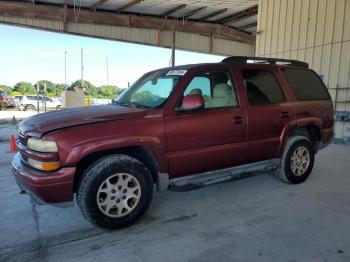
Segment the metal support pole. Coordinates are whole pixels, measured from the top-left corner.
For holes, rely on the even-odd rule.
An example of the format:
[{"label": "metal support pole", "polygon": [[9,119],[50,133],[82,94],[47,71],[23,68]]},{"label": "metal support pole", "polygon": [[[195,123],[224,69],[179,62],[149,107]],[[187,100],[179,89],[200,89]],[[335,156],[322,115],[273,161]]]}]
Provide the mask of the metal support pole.
[{"label": "metal support pole", "polygon": [[107,78],[107,86],[109,86],[109,69],[108,60],[108,56],[106,56],[106,68],[107,72],[106,70],[107,76],[106,74]]},{"label": "metal support pole", "polygon": [[171,66],[174,67],[175,65],[175,30],[173,30],[172,35],[172,47],[171,62]]},{"label": "metal support pole", "polygon": [[44,103],[44,107],[45,113],[47,111],[46,102],[46,96],[47,92],[46,89],[47,91],[46,86],[46,80],[44,83],[44,97],[43,95]]},{"label": "metal support pole", "polygon": [[83,63],[84,62],[83,59],[83,48],[81,48],[81,81],[83,81],[83,72],[84,68]]},{"label": "metal support pole", "polygon": [[39,114],[40,113],[39,108],[39,93],[40,89],[39,86],[39,82],[37,82],[37,113]]},{"label": "metal support pole", "polygon": [[338,95],[338,89],[339,87],[337,83],[335,91],[334,107],[334,112],[338,111],[337,110]]},{"label": "metal support pole", "polygon": [[64,64],[65,62],[64,67],[64,71],[65,77],[64,75],[65,79],[65,90],[67,90],[67,51],[65,51],[65,60]]}]

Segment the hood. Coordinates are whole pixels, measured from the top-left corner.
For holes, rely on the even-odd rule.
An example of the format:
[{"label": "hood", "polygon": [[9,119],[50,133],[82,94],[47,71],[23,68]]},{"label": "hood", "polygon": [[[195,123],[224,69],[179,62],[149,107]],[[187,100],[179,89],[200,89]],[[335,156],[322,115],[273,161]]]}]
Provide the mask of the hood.
[{"label": "hood", "polygon": [[28,118],[22,121],[19,126],[19,131],[26,136],[30,136],[41,137],[45,133],[55,130],[79,125],[95,123],[107,121],[120,120],[145,116],[146,111],[145,109],[133,108],[111,105],[100,105],[98,106],[82,107],[62,110],[39,114]]}]

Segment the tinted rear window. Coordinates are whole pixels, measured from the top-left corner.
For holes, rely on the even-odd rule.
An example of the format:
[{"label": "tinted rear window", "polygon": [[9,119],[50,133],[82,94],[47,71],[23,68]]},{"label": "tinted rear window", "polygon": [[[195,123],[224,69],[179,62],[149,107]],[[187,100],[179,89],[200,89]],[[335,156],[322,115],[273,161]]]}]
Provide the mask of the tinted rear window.
[{"label": "tinted rear window", "polygon": [[317,75],[316,73],[310,70],[302,69],[287,68],[283,69],[283,73],[290,85],[295,95],[298,100],[329,100],[330,98],[329,94],[325,86],[322,81]]},{"label": "tinted rear window", "polygon": [[265,105],[272,104],[281,103],[285,101],[284,96],[281,89],[274,76],[270,72],[263,70],[243,70],[242,72],[246,87],[247,94],[250,105]]}]

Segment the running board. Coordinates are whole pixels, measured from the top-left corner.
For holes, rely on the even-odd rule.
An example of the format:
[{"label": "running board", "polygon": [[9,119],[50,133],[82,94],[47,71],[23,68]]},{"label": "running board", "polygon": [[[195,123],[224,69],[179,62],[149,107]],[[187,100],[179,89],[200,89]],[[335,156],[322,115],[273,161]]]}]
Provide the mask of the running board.
[{"label": "running board", "polygon": [[[239,166],[223,169],[202,173],[182,177],[169,180],[169,190],[178,191],[182,191],[180,188],[186,188],[189,190],[205,186],[212,184],[234,179],[234,180],[238,179],[252,176],[253,175],[248,173],[260,170],[273,170],[277,168],[280,163],[280,159],[273,159],[269,160],[263,161],[242,165]],[[176,189],[178,186],[180,190]]]}]

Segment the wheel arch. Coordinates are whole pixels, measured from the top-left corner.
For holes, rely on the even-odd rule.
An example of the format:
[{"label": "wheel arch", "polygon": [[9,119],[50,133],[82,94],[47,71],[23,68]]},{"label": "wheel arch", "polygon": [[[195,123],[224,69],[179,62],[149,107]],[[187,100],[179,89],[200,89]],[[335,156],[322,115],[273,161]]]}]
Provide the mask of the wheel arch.
[{"label": "wheel arch", "polygon": [[295,127],[290,129],[289,132],[287,132],[286,136],[285,134],[281,141],[281,145],[279,151],[279,157],[282,154],[287,142],[290,137],[298,136],[302,136],[307,138],[311,142],[314,152],[317,153],[319,145],[321,141],[321,132],[320,127],[318,124],[314,123],[306,123],[302,125],[298,125]]},{"label": "wheel arch", "polygon": [[73,186],[73,192],[76,192],[79,185],[79,182],[85,171],[92,164],[99,159],[106,156],[116,154],[123,154],[135,158],[141,162],[150,170],[154,184],[158,182],[158,175],[159,169],[157,160],[154,153],[149,149],[143,146],[131,146],[129,147],[117,148],[104,150],[93,152],[89,154],[84,157],[77,163]]}]

